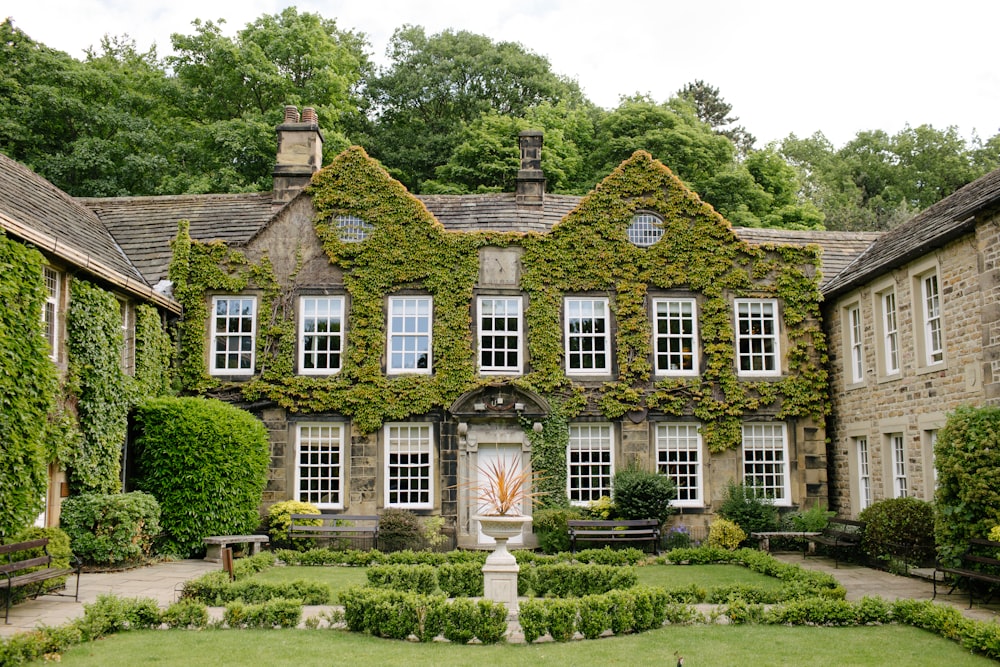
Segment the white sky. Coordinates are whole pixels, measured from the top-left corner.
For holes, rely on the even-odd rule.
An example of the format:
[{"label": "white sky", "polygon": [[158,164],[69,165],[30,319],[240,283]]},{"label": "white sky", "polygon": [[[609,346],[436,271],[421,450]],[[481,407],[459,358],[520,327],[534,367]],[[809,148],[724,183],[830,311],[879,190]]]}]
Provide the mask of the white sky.
[{"label": "white sky", "polygon": [[480,33],[496,41],[516,41],[550,60],[554,72],[577,79],[589,99],[605,108],[615,107],[621,94],[647,93],[661,103],[687,83],[699,78],[718,88],[744,126],[758,138],[758,146],[794,133],[802,138],[820,130],[838,147],[861,131],[879,129],[894,134],[908,125],[930,124],[939,129],[954,125],[966,139],[975,132],[984,140],[1000,132],[1000,67],[997,51],[1000,4],[994,0],[906,0],[592,0],[201,0],[34,0],[0,10],[33,39],[82,59],[86,47],[99,45],[102,35],[130,35],[142,51],[155,43],[160,56],[170,53],[170,33],[193,34],[192,21],[225,19],[224,33],[230,35],[264,14],[274,14],[289,5],[336,20],[339,28],[366,33],[373,59],[383,65],[386,45],[394,30],[407,23],[425,26],[428,36],[449,28]]}]

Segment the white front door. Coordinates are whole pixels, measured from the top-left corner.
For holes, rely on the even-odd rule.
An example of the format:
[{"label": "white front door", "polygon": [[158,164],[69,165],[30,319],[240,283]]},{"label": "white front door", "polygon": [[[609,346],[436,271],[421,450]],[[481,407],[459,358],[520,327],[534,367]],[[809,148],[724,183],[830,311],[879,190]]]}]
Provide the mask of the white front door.
[{"label": "white front door", "polygon": [[[514,460],[517,465],[517,471],[521,472],[521,467],[524,463],[522,444],[504,443],[500,444],[479,444],[478,449],[477,488],[483,488],[488,482],[483,470],[489,470],[491,465],[497,464],[505,468]],[[474,521],[479,545],[495,545],[495,540],[482,532],[478,521]],[[523,546],[524,541],[523,531],[522,534],[508,540],[508,547],[514,547]],[[488,512],[487,506],[475,498],[473,502],[477,504],[476,514]],[[521,508],[523,513],[530,515],[530,508]]]}]

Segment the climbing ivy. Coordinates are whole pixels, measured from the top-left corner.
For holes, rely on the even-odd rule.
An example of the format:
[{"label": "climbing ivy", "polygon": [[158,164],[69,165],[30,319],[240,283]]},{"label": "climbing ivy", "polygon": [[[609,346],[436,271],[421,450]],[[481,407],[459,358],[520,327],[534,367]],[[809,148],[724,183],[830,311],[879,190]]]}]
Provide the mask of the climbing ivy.
[{"label": "climbing ivy", "polygon": [[121,490],[121,450],[127,435],[128,413],[132,403],[132,391],[122,367],[122,352],[124,344],[120,306],[115,296],[80,278],[72,280],[70,287],[70,302],[67,318],[67,342],[69,358],[68,390],[75,396],[82,441],[67,461],[70,485],[73,492],[114,493]]},{"label": "climbing ivy", "polygon": [[[336,412],[350,417],[361,432],[371,432],[387,421],[447,408],[461,393],[496,380],[476,377],[470,306],[478,276],[481,247],[523,247],[521,288],[529,301],[525,316],[531,371],[512,383],[542,395],[559,410],[546,423],[535,451],[536,469],[551,471],[565,463],[566,421],[585,414],[616,420],[632,410],[650,409],[669,415],[693,415],[702,421],[705,443],[714,452],[739,445],[741,418],[758,410],[779,418],[808,417],[822,424],[826,411],[825,341],[819,325],[818,247],[750,246],[738,238],[725,220],[688,190],[668,169],[641,150],[623,164],[548,233],[447,232],[426,208],[359,148],[350,148],[314,176],[310,189],[317,214],[315,230],[332,264],[342,271],[351,306],[343,369],[331,377],[294,376],[295,333],[291,282],[277,279],[266,256],[256,264],[219,244],[193,242],[183,224],[175,242],[171,278],[186,313],[181,328],[181,381],[185,390],[238,389],[248,401],[265,397],[294,412]],[[247,382],[227,386],[206,375],[205,344],[208,290],[246,290],[261,290],[256,376]],[[573,292],[607,295],[617,325],[615,339],[617,377],[611,382],[580,382],[565,376],[561,318],[563,298]],[[647,305],[651,290],[681,290],[700,296],[699,325],[706,371],[698,378],[652,378],[651,328]],[[745,381],[735,374],[732,298],[763,297],[780,299],[786,329],[788,373],[774,380]],[[386,296],[411,288],[434,297],[433,375],[386,376],[383,370]],[[654,210],[664,221],[664,238],[647,249],[629,243],[625,232],[634,214]],[[344,242],[339,236],[335,216],[357,216],[373,226],[363,243]]]},{"label": "climbing ivy", "polygon": [[47,477],[45,440],[48,414],[55,408],[57,377],[41,327],[42,306],[46,298],[43,279],[43,257],[38,251],[11,240],[0,230],[0,330],[0,430],[0,542],[30,525],[42,509]]},{"label": "climbing ivy", "polygon": [[135,342],[135,351],[134,392],[138,400],[148,397],[164,396],[171,392],[170,367],[174,350],[170,336],[164,325],[162,316],[156,308],[148,304],[141,304],[136,307]]}]

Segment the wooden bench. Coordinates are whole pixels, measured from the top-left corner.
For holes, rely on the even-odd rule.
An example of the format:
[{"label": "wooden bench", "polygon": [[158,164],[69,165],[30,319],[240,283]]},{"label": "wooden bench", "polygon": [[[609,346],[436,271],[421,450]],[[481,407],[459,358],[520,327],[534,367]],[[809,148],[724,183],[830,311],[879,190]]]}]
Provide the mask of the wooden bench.
[{"label": "wooden bench", "polygon": [[[821,535],[821,532],[795,531],[770,531],[766,532],[752,532],[751,537],[759,540],[759,549],[763,551],[770,551],[770,539],[795,538],[793,539],[813,538]],[[812,542],[809,542],[803,551],[805,551],[812,547]]]},{"label": "wooden bench", "polygon": [[[934,589],[933,597],[936,597],[937,587],[937,571],[954,577],[954,583],[949,591],[950,595],[963,579],[967,580],[970,599],[969,607],[972,608],[974,597],[974,582],[981,581],[993,584],[1000,584],[1000,559],[994,556],[1000,555],[1000,542],[983,539],[970,539],[966,549],[961,558],[960,567],[944,567],[938,562],[935,567],[935,575],[933,579]],[[984,599],[984,604],[988,604],[992,596],[992,592]],[[994,568],[991,572],[982,568]]]},{"label": "wooden bench", "polygon": [[660,530],[660,522],[655,519],[644,519],[642,520],[571,520],[567,521],[571,551],[576,553],[576,541],[589,541],[609,543],[624,542],[651,542],[655,553],[659,554]]},{"label": "wooden bench", "polygon": [[223,536],[211,536],[203,538],[203,542],[206,546],[206,554],[204,560],[211,562],[222,562],[222,550],[231,544],[250,544],[252,556],[259,553],[261,545],[269,543],[269,539],[267,535],[225,535]]},{"label": "wooden bench", "polygon": [[288,534],[288,538],[313,538],[329,540],[341,538],[351,540],[352,547],[355,540],[363,540],[369,543],[371,549],[377,548],[379,521],[379,515],[350,515],[327,513],[319,514],[291,514]]},{"label": "wooden bench", "polygon": [[827,525],[820,534],[809,538],[809,553],[815,553],[815,544],[821,544],[830,548],[835,561],[835,567],[839,567],[840,553],[849,551],[853,552],[859,549],[865,524],[860,521],[842,518],[834,517],[829,520]]},{"label": "wooden bench", "polygon": [[[52,567],[52,558],[48,551],[49,537],[22,542],[0,545],[0,556],[4,557],[0,565],[0,587],[7,588],[5,615],[5,624],[9,624],[9,610],[14,587],[37,585],[31,597],[35,598],[42,593],[66,596],[70,595],[62,593],[43,591],[44,583],[48,580],[75,573],[77,577],[76,591],[73,597],[79,602],[79,584],[81,564],[74,556],[75,566],[71,568]],[[42,568],[29,572],[22,572],[30,568]],[[32,555],[40,549],[43,555]]]}]

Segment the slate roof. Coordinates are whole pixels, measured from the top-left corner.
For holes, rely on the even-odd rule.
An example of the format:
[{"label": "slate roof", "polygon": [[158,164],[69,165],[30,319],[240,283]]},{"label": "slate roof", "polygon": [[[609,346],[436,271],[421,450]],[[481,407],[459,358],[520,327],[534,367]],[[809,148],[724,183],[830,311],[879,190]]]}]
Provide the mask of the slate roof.
[{"label": "slate roof", "polygon": [[171,258],[170,242],[176,236],[180,220],[189,220],[191,237],[203,241],[221,240],[229,244],[243,244],[271,219],[273,212],[271,192],[261,193],[154,196],[146,197],[84,198],[77,200],[98,215],[124,250],[151,284],[166,279]]},{"label": "slate roof", "polygon": [[[166,278],[171,257],[170,242],[176,234],[178,220],[189,220],[191,237],[203,241],[220,240],[233,245],[243,245],[272,220],[276,212],[269,192],[223,195],[187,195],[148,197],[92,198],[78,200],[95,211],[151,285]],[[579,196],[546,194],[542,206],[517,205],[514,192],[476,195],[415,195],[447,230],[459,232],[493,231],[546,232],[573,210],[581,200]],[[828,232],[746,228],[735,228],[734,233],[752,245],[775,243],[802,246],[813,243],[822,246],[821,270],[824,281],[834,277],[880,236],[876,233]]]},{"label": "slate roof", "polygon": [[156,294],[95,213],[25,166],[0,153],[0,225],[11,235],[26,241],[66,263],[80,268],[129,292],[179,312],[179,305],[171,299]]},{"label": "slate roof", "polygon": [[906,222],[882,234],[862,255],[826,284],[823,292],[828,296],[833,296],[853,289],[892,269],[899,267],[971,231],[975,227],[977,213],[1000,203],[1000,168],[976,180],[936,203]]},{"label": "slate roof", "polygon": [[875,241],[882,234],[877,232],[798,231],[794,230],[750,228],[733,228],[738,237],[752,245],[777,244],[799,246],[815,244],[822,248],[821,261],[821,289],[849,265]]},{"label": "slate roof", "polygon": [[576,207],[582,198],[578,196],[545,194],[543,205],[517,205],[514,192],[489,194],[457,195],[415,195],[442,224],[448,230],[465,232],[490,231],[546,232]]}]

